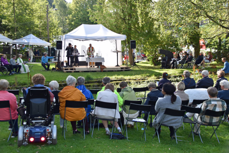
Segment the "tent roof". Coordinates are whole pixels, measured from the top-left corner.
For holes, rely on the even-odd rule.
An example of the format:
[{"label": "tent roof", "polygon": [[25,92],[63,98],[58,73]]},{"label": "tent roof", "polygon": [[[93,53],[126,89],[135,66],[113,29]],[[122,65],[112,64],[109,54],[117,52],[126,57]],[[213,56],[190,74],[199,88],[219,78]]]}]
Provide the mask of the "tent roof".
[{"label": "tent roof", "polygon": [[0,42],[12,42],[13,40],[6,37],[1,34],[0,35]]},{"label": "tent roof", "polygon": [[19,39],[13,41],[12,43],[17,44],[34,45],[49,46],[51,46],[51,44],[45,41],[38,38],[32,34],[30,34],[26,36]]},{"label": "tent roof", "polygon": [[124,40],[126,39],[126,35],[118,34],[108,29],[102,25],[100,24],[83,24],[81,25],[72,31],[65,35],[64,34],[65,38],[63,39],[67,39],[84,40]]}]

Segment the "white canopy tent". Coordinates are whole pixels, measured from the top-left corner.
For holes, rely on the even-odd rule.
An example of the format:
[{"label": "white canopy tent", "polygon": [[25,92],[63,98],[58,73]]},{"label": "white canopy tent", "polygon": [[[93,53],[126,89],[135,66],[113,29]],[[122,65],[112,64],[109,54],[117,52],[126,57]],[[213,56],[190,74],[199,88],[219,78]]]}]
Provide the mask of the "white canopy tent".
[{"label": "white canopy tent", "polygon": [[47,46],[51,46],[51,43],[45,41],[38,38],[32,34],[30,34],[26,36],[19,39],[14,40],[12,43],[14,44],[18,44],[31,45]]},{"label": "white canopy tent", "polygon": [[[85,55],[88,47],[91,43],[95,50],[95,55],[97,54],[100,56],[104,57],[105,60],[104,65],[107,66],[113,66],[117,64],[117,58],[115,53],[113,52],[121,51],[121,40],[125,40],[126,39],[126,35],[118,34],[108,29],[102,25],[100,24],[91,24],[93,25],[87,24],[83,24],[67,34],[63,36],[63,44],[61,57],[62,61],[66,59],[66,55],[65,50],[69,42],[70,43],[74,46],[75,45],[76,45],[81,55]],[[118,53],[118,64],[121,65],[122,63],[122,55]],[[86,61],[86,57],[80,57],[79,60],[82,61]]]},{"label": "white canopy tent", "polygon": [[0,42],[7,42],[11,43],[13,40],[6,37],[1,34],[0,35]]}]

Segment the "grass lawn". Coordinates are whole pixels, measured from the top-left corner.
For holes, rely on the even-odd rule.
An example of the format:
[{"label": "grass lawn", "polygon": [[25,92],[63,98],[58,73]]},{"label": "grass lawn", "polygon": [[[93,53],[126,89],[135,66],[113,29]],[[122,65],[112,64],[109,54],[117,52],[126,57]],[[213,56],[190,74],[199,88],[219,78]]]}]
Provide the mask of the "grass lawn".
[{"label": "grass lawn", "polygon": [[[177,145],[175,141],[169,138],[169,129],[166,127],[162,127],[161,137],[161,143],[159,143],[156,137],[152,139],[154,132],[154,128],[147,127],[146,133],[147,135],[147,139],[146,143],[142,137],[143,130],[142,132],[140,125],[138,128],[138,132],[136,127],[128,130],[129,140],[110,140],[108,136],[105,135],[105,128],[95,129],[93,139],[90,135],[86,135],[85,141],[82,134],[73,135],[69,121],[68,124],[68,130],[66,134],[66,139],[65,141],[60,131],[62,130],[59,126],[59,116],[56,116],[55,124],[57,125],[58,133],[58,140],[57,145],[37,144],[31,144],[17,148],[17,138],[10,139],[9,143],[7,140],[9,133],[8,128],[9,124],[6,122],[0,122],[0,153],[31,153],[38,153],[61,152],[65,153],[72,152],[76,153],[85,152],[107,153],[122,152],[127,153],[132,152],[136,153],[143,152],[167,152],[178,153],[182,152],[193,153],[203,153],[228,152],[229,147],[229,132],[228,134],[229,123],[222,123],[217,132],[220,141],[219,145],[214,135],[212,139],[209,138],[214,130],[210,127],[201,126],[201,135],[204,143],[202,144],[198,136],[195,136],[195,142],[192,141],[192,137],[189,137],[190,130],[190,126],[186,123],[184,131],[182,127],[178,130],[177,134],[182,141],[179,141]],[[33,70],[29,75],[33,75],[37,73],[42,73],[46,77],[46,81],[56,80],[58,81],[65,80],[68,75],[72,75],[76,77],[80,76],[84,76],[85,78],[98,79],[108,76],[114,79],[122,78],[127,79],[135,79],[144,78],[152,80],[158,76],[161,76],[163,72],[168,72],[171,76],[176,75],[181,75],[184,69],[159,69],[159,67],[153,67],[147,62],[142,62],[137,65],[141,68],[134,67],[132,71],[120,72],[98,72],[90,73],[86,72],[76,73],[69,73],[44,71],[40,64],[34,64]],[[0,75],[0,79],[6,79],[10,82],[15,84],[15,80],[19,83],[28,83],[28,74],[18,74],[11,76],[4,76]],[[210,71],[215,71],[223,66],[221,64],[214,69],[207,69]],[[80,129],[78,130],[82,132],[84,130]]]}]

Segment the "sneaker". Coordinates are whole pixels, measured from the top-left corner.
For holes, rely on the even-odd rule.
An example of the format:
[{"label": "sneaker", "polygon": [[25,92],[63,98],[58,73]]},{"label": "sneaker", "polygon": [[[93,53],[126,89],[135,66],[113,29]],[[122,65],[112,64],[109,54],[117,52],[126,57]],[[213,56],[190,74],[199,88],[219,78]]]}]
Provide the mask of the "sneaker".
[{"label": "sneaker", "polygon": [[18,135],[17,131],[15,134],[14,132],[11,136],[11,138],[14,138],[18,136]]},{"label": "sneaker", "polygon": [[8,129],[10,132],[12,129],[12,127],[10,125]]},{"label": "sneaker", "polygon": [[110,135],[112,133],[110,131],[106,131],[106,135]]}]

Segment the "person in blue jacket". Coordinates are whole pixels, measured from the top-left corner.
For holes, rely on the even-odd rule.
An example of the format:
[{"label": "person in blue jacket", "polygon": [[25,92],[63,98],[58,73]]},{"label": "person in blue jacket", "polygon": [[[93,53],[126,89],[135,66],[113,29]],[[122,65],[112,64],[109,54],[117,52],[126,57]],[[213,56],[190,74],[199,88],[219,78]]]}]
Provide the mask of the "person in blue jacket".
[{"label": "person in blue jacket", "polygon": [[[93,95],[90,90],[88,90],[84,84],[85,84],[85,78],[80,76],[77,78],[77,84],[76,88],[77,88],[83,93],[87,100],[92,99],[94,99]],[[91,109],[91,105],[88,105],[87,108],[85,108],[87,118],[86,125],[85,130],[86,128],[86,133],[84,134],[89,134],[89,130],[87,130],[89,126],[88,121],[88,116],[90,115]],[[80,120],[79,122],[78,120],[78,126],[82,125],[81,124]]]},{"label": "person in blue jacket", "polygon": [[227,62],[225,57],[223,57],[222,60],[223,63],[224,61],[224,67],[220,70],[222,70],[226,73],[225,74],[229,73],[229,63]]},{"label": "person in blue jacket", "polygon": [[194,79],[192,78],[190,78],[190,72],[187,70],[186,70],[183,72],[184,80],[182,80],[185,84],[185,89],[192,89],[196,87],[196,83]]},{"label": "person in blue jacket", "polygon": [[48,59],[52,59],[54,57],[50,56],[47,56],[47,52],[46,54],[45,52],[43,57],[42,55],[41,62],[42,65],[45,69],[46,70],[48,71],[50,66],[49,62],[48,64]]}]

